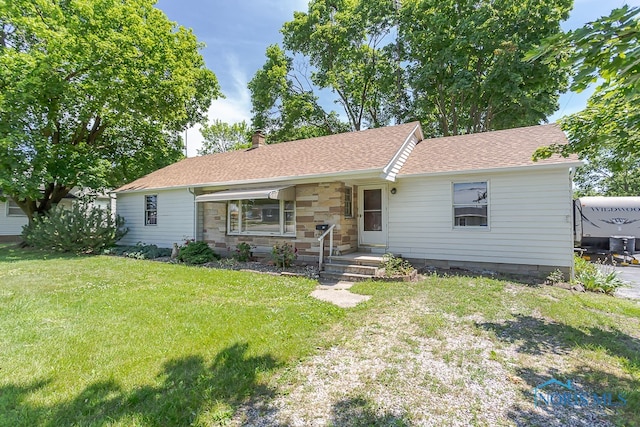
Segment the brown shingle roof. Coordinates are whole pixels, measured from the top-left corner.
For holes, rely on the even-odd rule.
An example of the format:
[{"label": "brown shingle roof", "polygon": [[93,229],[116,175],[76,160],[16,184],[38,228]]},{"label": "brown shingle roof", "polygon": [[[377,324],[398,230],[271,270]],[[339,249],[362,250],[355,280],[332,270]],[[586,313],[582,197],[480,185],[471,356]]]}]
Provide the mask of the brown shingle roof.
[{"label": "brown shingle roof", "polygon": [[497,131],[431,139],[425,139],[418,144],[399,173],[399,177],[417,174],[442,173],[539,165],[575,163],[579,161],[575,155],[566,158],[556,155],[550,158],[536,162],[532,162],[532,154],[538,147],[554,144],[566,144],[567,140],[562,130],[556,124],[550,124]]},{"label": "brown shingle roof", "polygon": [[198,157],[188,158],[149,174],[116,190],[118,192],[175,187],[202,186],[207,184],[311,176],[354,171],[381,170],[386,166],[419,124],[417,121],[407,124],[275,144],[247,150],[221,153]]},{"label": "brown shingle roof", "polygon": [[[388,164],[420,123],[414,122],[407,124],[282,143],[241,151],[235,151],[185,159],[118,188],[117,192],[176,187],[200,186],[248,181],[261,181],[351,172],[380,171]],[[400,171],[399,177],[418,174],[441,173],[553,164],[577,163],[577,157],[564,158],[557,156],[536,162],[530,158],[537,147],[567,142],[565,135],[557,125],[542,125],[499,131],[422,140],[417,145]]]}]

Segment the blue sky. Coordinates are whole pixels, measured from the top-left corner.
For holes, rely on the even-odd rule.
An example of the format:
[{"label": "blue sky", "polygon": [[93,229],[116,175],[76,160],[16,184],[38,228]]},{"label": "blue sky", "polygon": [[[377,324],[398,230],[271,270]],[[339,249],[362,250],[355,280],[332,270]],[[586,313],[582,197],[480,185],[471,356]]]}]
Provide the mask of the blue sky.
[{"label": "blue sky", "polygon": [[[205,59],[207,65],[217,76],[226,99],[215,100],[209,111],[210,120],[218,119],[231,123],[245,120],[249,123],[251,115],[250,95],[246,84],[264,63],[266,49],[270,44],[282,42],[279,31],[283,23],[292,19],[294,10],[306,11],[307,0],[238,0],[232,1],[210,0],[159,0],[157,6],[166,13],[169,18],[181,25],[192,29],[198,39],[206,45],[201,52]],[[631,6],[640,6],[640,0],[574,0],[574,8],[568,20],[562,25],[564,29],[573,29],[604,15],[608,15],[611,9],[627,4]],[[551,123],[563,115],[574,113],[583,109],[591,90],[579,94],[569,93],[562,95],[558,112],[550,118]],[[188,156],[195,156],[203,138],[195,127],[187,132]]]}]

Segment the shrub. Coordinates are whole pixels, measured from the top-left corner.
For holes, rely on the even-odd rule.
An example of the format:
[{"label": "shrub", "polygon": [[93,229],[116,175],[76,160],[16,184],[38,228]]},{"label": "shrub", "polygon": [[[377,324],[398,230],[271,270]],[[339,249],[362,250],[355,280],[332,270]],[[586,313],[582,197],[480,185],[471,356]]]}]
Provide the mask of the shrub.
[{"label": "shrub", "polygon": [[401,257],[397,257],[390,253],[383,254],[383,261],[381,267],[384,269],[386,277],[402,276],[406,276],[412,274],[415,269],[409,262]]},{"label": "shrub", "polygon": [[97,253],[108,247],[112,246],[127,233],[123,218],[119,216],[114,217],[110,210],[96,208],[84,203],[74,203],[70,210],[59,206],[55,207],[47,214],[43,216],[36,216],[31,223],[23,227],[22,238],[27,245],[35,248],[65,252],[84,253]]},{"label": "shrub", "polygon": [[297,249],[288,243],[274,245],[271,252],[271,257],[274,262],[276,266],[285,268],[290,267],[297,257]]},{"label": "shrub", "polygon": [[618,276],[614,266],[605,265],[603,264],[597,265],[586,260],[576,255],[574,259],[575,273],[575,277],[574,281],[583,285],[586,291],[599,292],[607,294],[613,294],[617,288],[625,284]]},{"label": "shrub", "polygon": [[555,285],[563,282],[564,280],[564,275],[560,269],[556,269],[548,275],[545,282],[546,284]]},{"label": "shrub", "polygon": [[139,243],[134,246],[116,246],[105,250],[104,254],[118,255],[138,259],[153,259],[161,257],[167,257],[171,255],[171,249],[165,248],[160,248],[155,245],[146,245]]},{"label": "shrub", "polygon": [[252,256],[252,253],[253,249],[251,245],[245,242],[240,242],[236,247],[236,251],[235,256],[236,260],[242,262],[246,262],[250,260]]},{"label": "shrub", "polygon": [[213,261],[215,259],[220,259],[220,256],[213,251],[206,242],[201,241],[199,242],[189,241],[179,249],[178,260],[188,264],[199,265]]}]

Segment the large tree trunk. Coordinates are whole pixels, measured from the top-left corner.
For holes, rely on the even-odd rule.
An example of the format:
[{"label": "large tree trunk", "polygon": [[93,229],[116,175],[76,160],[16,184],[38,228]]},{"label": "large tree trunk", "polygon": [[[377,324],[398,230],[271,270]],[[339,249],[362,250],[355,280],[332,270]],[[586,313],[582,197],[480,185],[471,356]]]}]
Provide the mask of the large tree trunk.
[{"label": "large tree trunk", "polygon": [[41,198],[35,199],[29,198],[23,199],[19,199],[16,197],[11,196],[12,200],[18,205],[27,216],[30,225],[32,224],[35,216],[45,215],[67,195],[71,188],[60,184],[49,183],[44,186]]}]

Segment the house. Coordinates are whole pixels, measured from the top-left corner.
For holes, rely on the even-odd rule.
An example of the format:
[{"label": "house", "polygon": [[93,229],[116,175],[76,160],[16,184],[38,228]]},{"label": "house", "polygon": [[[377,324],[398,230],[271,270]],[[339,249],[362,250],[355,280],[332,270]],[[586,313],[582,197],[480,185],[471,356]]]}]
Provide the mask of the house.
[{"label": "house", "polygon": [[245,241],[266,253],[276,243],[288,242],[296,247],[300,260],[317,263],[320,253],[322,226],[333,226],[333,250],[343,254],[351,252],[395,253],[420,265],[484,268],[500,271],[539,273],[560,269],[568,272],[573,265],[572,206],[572,170],[581,164],[576,158],[556,157],[535,162],[530,158],[537,147],[554,143],[567,143],[564,133],[554,124],[475,134],[429,139],[423,137],[420,122],[269,145],[260,134],[254,135],[252,148],[245,150],[184,159],[117,189],[117,213],[125,218],[129,233],[122,239],[121,244],[149,243],[164,247],[190,239],[204,240],[223,255]]},{"label": "house", "polygon": [[[28,223],[28,219],[26,215],[16,203],[10,197],[4,202],[0,201],[0,242],[13,242],[20,241],[20,236],[22,232],[22,228]],[[105,209],[109,208],[115,211],[115,206],[114,201],[106,194],[93,195],[91,204],[95,207]],[[74,187],[70,192],[59,204],[66,208],[70,208],[75,200],[90,194],[84,190]]]}]

